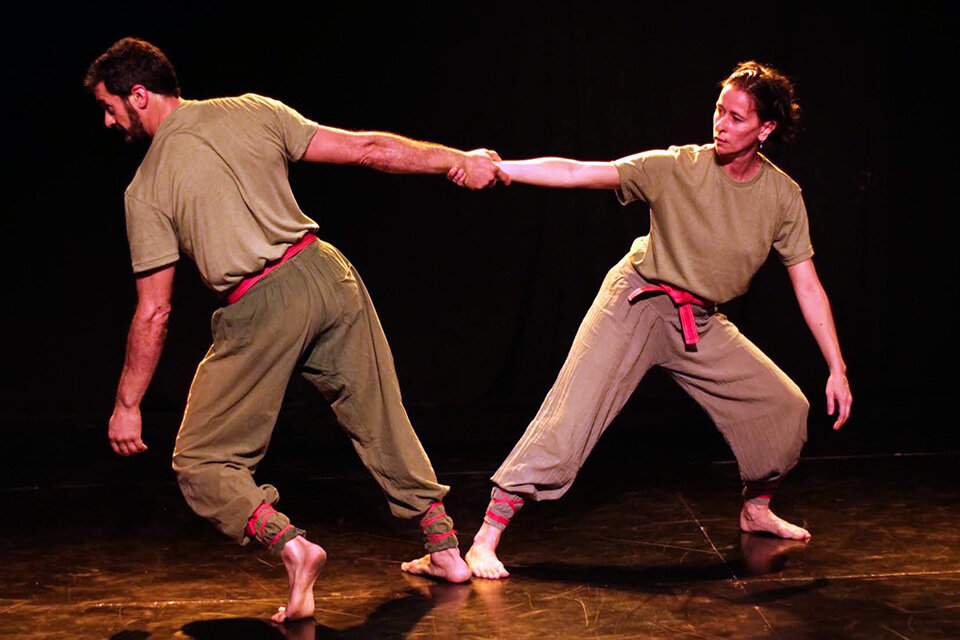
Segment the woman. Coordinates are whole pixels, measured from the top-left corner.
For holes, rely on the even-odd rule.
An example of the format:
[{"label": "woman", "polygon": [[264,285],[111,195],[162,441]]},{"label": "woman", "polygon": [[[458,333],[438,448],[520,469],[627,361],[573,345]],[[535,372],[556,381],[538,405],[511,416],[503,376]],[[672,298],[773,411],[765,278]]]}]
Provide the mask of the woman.
[{"label": "woman", "polygon": [[[838,430],[849,416],[852,399],[829,303],[813,264],[806,214],[799,186],[760,153],[762,145],[791,140],[797,128],[799,112],[791,82],[776,70],[751,61],[740,64],[722,84],[713,119],[713,144],[684,146],[641,153],[611,162],[583,162],[555,157],[500,163],[512,181],[542,186],[614,189],[623,205],[639,199],[650,204],[651,232],[635,241],[629,254],[610,271],[580,328],[561,372],[533,422],[495,475],[491,502],[466,560],[477,577],[500,578],[509,575],[495,553],[503,530],[526,499],[557,499],[567,491],[596,441],[650,367],[661,366],[706,410],[735,452],[744,486],[740,526],[746,532],[767,532],[783,538],[807,540],[809,532],[776,516],[768,506],[775,484],[795,465],[806,436],[808,403],[798,387],[716,310],[716,305],[743,294],[772,247],[787,268],[799,305],[828,365],[827,408]],[[447,177],[459,184],[464,175],[453,170]]]}]

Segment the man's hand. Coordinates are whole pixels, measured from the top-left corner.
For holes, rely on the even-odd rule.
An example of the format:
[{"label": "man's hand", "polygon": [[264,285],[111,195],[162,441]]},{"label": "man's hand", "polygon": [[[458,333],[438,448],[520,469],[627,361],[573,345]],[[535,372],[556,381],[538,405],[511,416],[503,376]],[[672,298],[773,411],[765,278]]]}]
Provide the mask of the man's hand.
[{"label": "man's hand", "polygon": [[117,403],[109,422],[108,436],[113,449],[118,455],[128,456],[145,451],[147,447],[141,439],[142,425],[139,408],[127,408]]},{"label": "man's hand", "polygon": [[833,426],[833,430],[839,430],[847,420],[851,412],[852,400],[852,395],[848,381],[845,373],[830,374],[826,387],[827,410],[828,415],[834,416],[836,412],[837,418]]},{"label": "man's hand", "polygon": [[502,160],[495,151],[484,149],[478,149],[467,153],[466,161],[461,165],[452,167],[447,174],[448,179],[458,185],[472,190],[476,190],[495,186],[499,182],[510,185],[510,177],[497,165]]}]

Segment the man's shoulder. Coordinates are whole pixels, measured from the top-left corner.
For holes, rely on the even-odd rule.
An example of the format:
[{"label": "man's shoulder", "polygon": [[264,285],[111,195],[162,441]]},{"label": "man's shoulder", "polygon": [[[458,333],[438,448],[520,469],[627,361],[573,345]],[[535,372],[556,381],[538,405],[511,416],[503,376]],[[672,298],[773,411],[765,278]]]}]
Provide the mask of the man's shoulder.
[{"label": "man's shoulder", "polygon": [[240,95],[212,98],[198,102],[220,107],[235,107],[239,108],[262,107],[273,108],[285,106],[282,102],[273,98],[252,92],[248,92]]},{"label": "man's shoulder", "polygon": [[285,108],[282,102],[259,94],[251,93],[235,96],[216,97],[197,100],[184,100],[181,106],[172,114],[172,124],[181,125],[176,128],[217,117],[233,114],[251,114],[264,110],[275,110]]}]

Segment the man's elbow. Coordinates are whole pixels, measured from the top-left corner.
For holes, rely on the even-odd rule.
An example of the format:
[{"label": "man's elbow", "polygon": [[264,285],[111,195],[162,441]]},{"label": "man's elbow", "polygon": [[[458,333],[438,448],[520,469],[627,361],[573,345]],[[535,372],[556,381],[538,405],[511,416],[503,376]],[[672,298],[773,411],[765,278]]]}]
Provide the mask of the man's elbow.
[{"label": "man's elbow", "polygon": [[369,168],[380,168],[383,163],[383,145],[379,136],[368,134],[359,134],[353,144],[353,161],[356,165]]},{"label": "man's elbow", "polygon": [[168,325],[169,318],[172,312],[172,305],[168,302],[142,301],[138,303],[135,316],[138,321],[151,326],[164,328]]}]

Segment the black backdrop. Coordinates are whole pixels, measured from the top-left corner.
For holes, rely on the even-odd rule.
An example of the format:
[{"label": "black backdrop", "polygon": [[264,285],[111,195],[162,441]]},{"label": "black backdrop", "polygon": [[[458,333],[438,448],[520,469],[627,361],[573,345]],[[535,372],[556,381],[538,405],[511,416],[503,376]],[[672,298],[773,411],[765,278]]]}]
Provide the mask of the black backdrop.
[{"label": "black backdrop", "polygon": [[[953,28],[937,3],[860,11],[769,3],[770,7],[679,3],[672,9],[601,2],[503,5],[475,11],[404,7],[374,13],[366,5],[168,5],[155,11],[129,3],[83,11],[33,12],[29,19],[5,25],[6,72],[3,244],[8,259],[4,278],[2,428],[8,433],[84,424],[105,430],[134,300],[120,198],[143,153],[102,128],[102,115],[80,85],[87,64],[117,38],[134,34],[162,47],[177,67],[185,97],[201,98],[253,91],[279,98],[321,123],[348,128],[386,130],[464,148],[493,147],[506,159],[549,154],[603,160],[670,144],[708,141],[717,84],[739,60],[753,58],[776,65],[796,79],[806,121],[799,141],[771,156],[804,187],[820,275],[832,300],[856,398],[854,419],[844,434],[830,437],[823,411],[824,364],[794,302],[785,271],[773,260],[759,273],[749,293],[725,311],[800,384],[812,402],[811,445],[820,453],[951,448],[959,445],[946,401],[956,379],[949,319],[958,268],[946,236],[956,209],[950,190],[946,98]],[[516,438],[548,389],[603,275],[649,225],[643,206],[620,207],[611,193],[542,190],[518,185],[479,194],[459,190],[439,177],[382,175],[364,168],[293,165],[290,174],[301,206],[362,272],[390,338],[410,413],[452,441]],[[167,349],[145,403],[145,412],[172,420],[183,404],[193,368],[208,344],[208,315],[218,302],[201,285],[192,264],[180,263]],[[651,375],[619,421],[662,427],[706,423],[706,417],[661,376]],[[315,406],[299,382],[289,392],[288,407]]]}]

